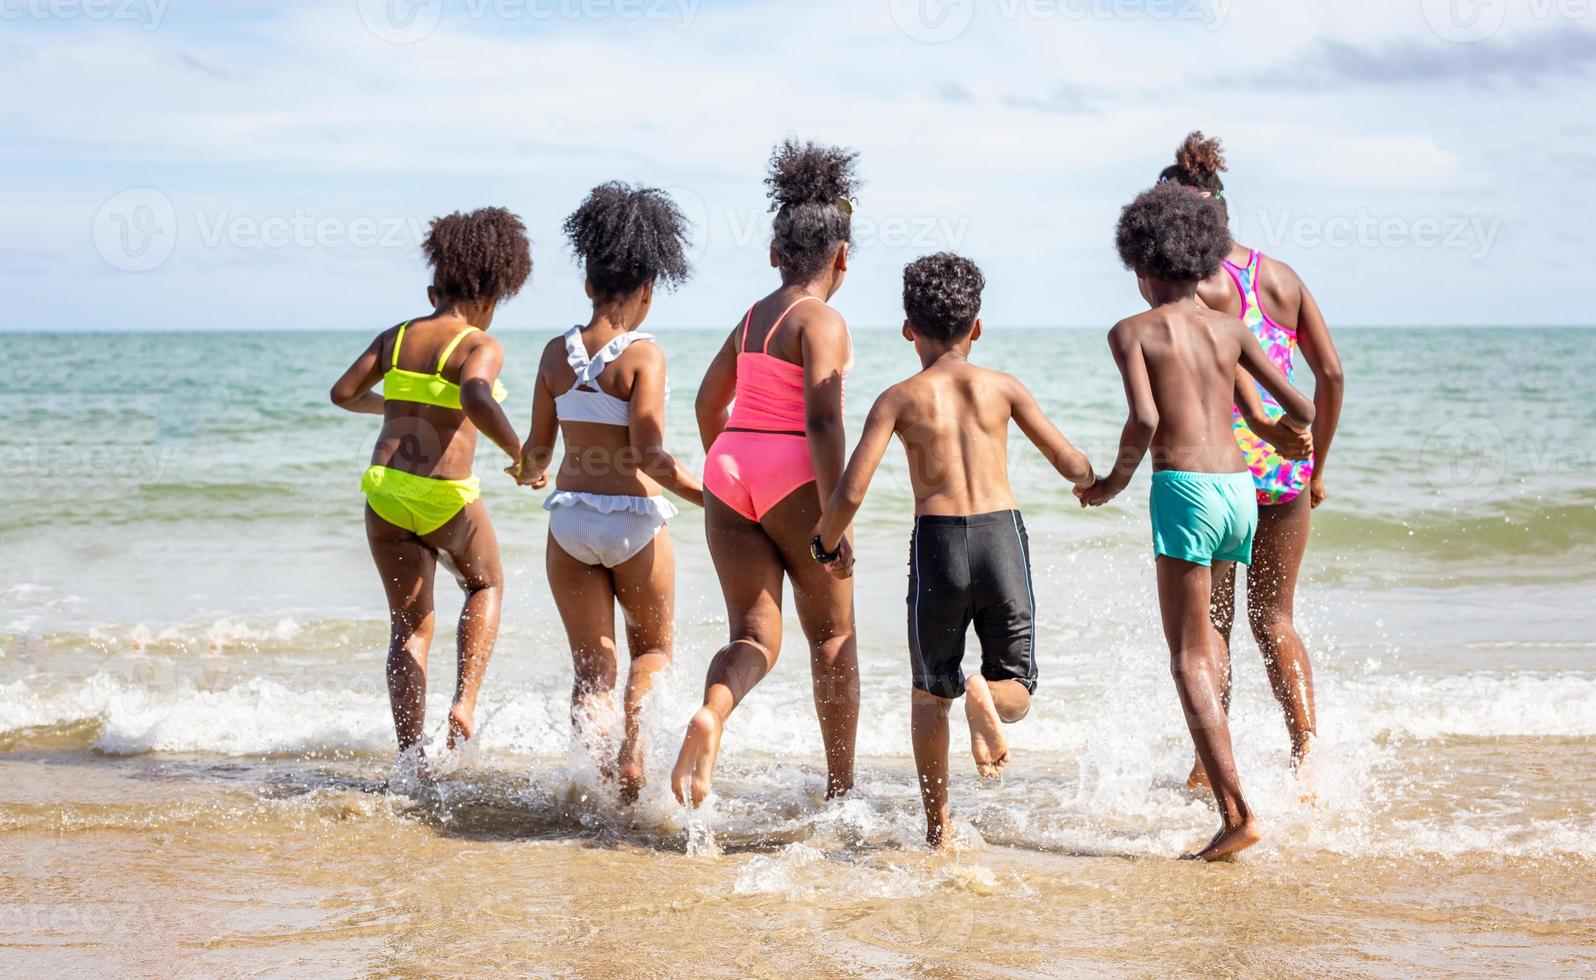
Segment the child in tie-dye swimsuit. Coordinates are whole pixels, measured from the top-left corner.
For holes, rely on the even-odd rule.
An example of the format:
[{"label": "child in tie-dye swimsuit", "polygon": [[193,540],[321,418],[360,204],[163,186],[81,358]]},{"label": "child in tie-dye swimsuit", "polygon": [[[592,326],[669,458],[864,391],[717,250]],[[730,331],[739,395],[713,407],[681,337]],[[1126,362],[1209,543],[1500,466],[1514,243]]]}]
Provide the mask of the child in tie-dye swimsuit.
[{"label": "child in tie-dye swimsuit", "polygon": [[[1240,317],[1273,363],[1295,382],[1293,366],[1298,349],[1313,376],[1316,414],[1309,456],[1272,422],[1280,416],[1280,406],[1249,382],[1240,383],[1233,429],[1252,476],[1260,512],[1253,559],[1247,575],[1248,620],[1264,658],[1274,693],[1283,709],[1291,739],[1293,765],[1300,768],[1311,747],[1316,727],[1312,673],[1307,652],[1293,624],[1295,587],[1309,533],[1311,511],[1325,499],[1325,465],[1338,423],[1344,387],[1341,365],[1325,321],[1311,292],[1290,266],[1234,242],[1222,268],[1199,284],[1198,294],[1205,307]],[[1175,164],[1163,170],[1159,181],[1175,183],[1225,204],[1225,189],[1218,173],[1226,169],[1219,142],[1192,132],[1177,152]],[[1225,700],[1228,706],[1228,641],[1234,618],[1234,572],[1215,580],[1213,624],[1227,640]],[[1195,786],[1208,782],[1201,763],[1194,765],[1190,781]]]},{"label": "child in tie-dye swimsuit", "polygon": [[[1263,506],[1290,503],[1307,488],[1314,469],[1313,456],[1299,460],[1288,459],[1270,443],[1261,438],[1249,427],[1241,407],[1237,406],[1234,413],[1234,432],[1253,478],[1258,503]],[[1226,259],[1222,267],[1233,281],[1242,302],[1241,320],[1259,341],[1269,359],[1295,384],[1294,357],[1297,345],[1296,332],[1274,321],[1265,311],[1258,295],[1257,283],[1262,257],[1259,251],[1251,249],[1246,267]],[[1264,413],[1272,420],[1279,420],[1285,412],[1262,386],[1253,381]]]}]

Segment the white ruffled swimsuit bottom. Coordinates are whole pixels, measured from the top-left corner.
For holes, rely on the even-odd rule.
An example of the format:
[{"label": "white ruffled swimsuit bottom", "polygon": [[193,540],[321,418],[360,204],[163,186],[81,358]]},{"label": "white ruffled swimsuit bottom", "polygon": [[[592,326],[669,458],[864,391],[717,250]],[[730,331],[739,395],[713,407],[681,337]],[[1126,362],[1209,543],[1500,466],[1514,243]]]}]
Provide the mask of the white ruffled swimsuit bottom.
[{"label": "white ruffled swimsuit bottom", "polygon": [[545,500],[543,507],[550,512],[550,531],[556,544],[571,557],[584,564],[613,568],[633,558],[647,546],[670,519],[678,514],[677,508],[664,497],[641,497],[556,491]]}]

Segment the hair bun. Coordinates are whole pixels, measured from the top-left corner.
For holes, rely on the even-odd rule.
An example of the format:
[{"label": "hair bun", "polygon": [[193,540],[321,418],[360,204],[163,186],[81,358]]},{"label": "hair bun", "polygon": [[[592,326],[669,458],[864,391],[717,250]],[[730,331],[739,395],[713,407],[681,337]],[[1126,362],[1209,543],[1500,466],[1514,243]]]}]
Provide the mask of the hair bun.
[{"label": "hair bun", "polygon": [[859,182],[855,173],[858,153],[852,150],[809,142],[802,143],[789,136],[773,150],[765,180],[770,198],[772,211],[808,204],[827,204],[852,197]]},{"label": "hair bun", "polygon": [[1192,131],[1176,151],[1176,165],[1199,184],[1216,179],[1218,174],[1227,170],[1221,141],[1217,138],[1206,138],[1201,131]]}]

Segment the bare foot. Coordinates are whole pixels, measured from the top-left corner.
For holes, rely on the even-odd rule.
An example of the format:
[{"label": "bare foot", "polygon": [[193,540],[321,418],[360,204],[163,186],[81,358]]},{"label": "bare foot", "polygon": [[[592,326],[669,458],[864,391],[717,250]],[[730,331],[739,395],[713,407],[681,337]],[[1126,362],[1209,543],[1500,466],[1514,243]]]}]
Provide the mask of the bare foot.
[{"label": "bare foot", "polygon": [[682,747],[672,774],[672,789],[679,802],[696,808],[701,805],[710,792],[714,765],[717,757],[722,730],[722,721],[707,707],[699,710],[689,723]]},{"label": "bare foot", "polygon": [[1311,806],[1318,804],[1317,789],[1317,768],[1318,756],[1316,750],[1316,739],[1309,735],[1293,753],[1292,768],[1298,783],[1300,803]]},{"label": "bare foot", "polygon": [[926,839],[928,845],[932,850],[943,853],[952,852],[955,848],[955,834],[951,826],[945,824],[928,821]]},{"label": "bare foot", "polygon": [[641,740],[623,743],[616,763],[615,774],[620,787],[620,794],[622,802],[629,805],[635,803],[645,782],[643,750]]},{"label": "bare foot", "polygon": [[1001,729],[1001,722],[989,687],[984,677],[975,675],[967,679],[965,708],[971,736],[971,749],[978,772],[984,778],[1000,778],[1008,762],[1009,744]]},{"label": "bare foot", "polygon": [[449,725],[447,741],[447,746],[451,751],[458,747],[459,743],[468,741],[475,736],[474,705],[467,706],[457,702],[451,707],[449,714]]},{"label": "bare foot", "polygon": [[1186,783],[1187,787],[1193,789],[1211,789],[1211,783],[1200,759],[1195,759]]},{"label": "bare foot", "polygon": [[1261,833],[1258,829],[1254,820],[1250,817],[1239,825],[1222,829],[1205,848],[1194,854],[1183,855],[1181,860],[1201,860],[1209,862],[1228,861],[1240,852],[1256,844],[1261,838]]}]

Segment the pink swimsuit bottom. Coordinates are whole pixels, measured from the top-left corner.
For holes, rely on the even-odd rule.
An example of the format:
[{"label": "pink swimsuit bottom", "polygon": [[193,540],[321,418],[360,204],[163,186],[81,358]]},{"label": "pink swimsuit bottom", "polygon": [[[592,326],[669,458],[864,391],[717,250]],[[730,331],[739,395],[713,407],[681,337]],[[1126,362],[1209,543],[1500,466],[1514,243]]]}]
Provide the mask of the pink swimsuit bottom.
[{"label": "pink swimsuit bottom", "polygon": [[804,435],[766,432],[723,431],[713,444],[706,460],[703,481],[705,490],[748,520],[757,523],[775,506],[799,488],[815,480],[807,439]]},{"label": "pink swimsuit bottom", "polygon": [[816,297],[804,297],[787,308],[768,332],[761,352],[745,349],[753,310],[748,312],[739,346],[735,400],[726,430],[717,437],[706,458],[703,484],[709,493],[748,520],[757,523],[776,505],[806,484],[816,480],[806,436],[805,379],[803,367],[768,354],[770,343],[790,311],[804,300],[821,301]]}]

